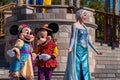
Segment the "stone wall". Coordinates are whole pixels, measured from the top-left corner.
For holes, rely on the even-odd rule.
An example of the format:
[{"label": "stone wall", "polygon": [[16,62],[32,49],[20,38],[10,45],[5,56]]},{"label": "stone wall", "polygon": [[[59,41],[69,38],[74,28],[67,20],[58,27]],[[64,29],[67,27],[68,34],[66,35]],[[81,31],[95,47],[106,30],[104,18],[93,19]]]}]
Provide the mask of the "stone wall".
[{"label": "stone wall", "polygon": [[[6,37],[5,35],[6,49],[7,50],[11,48],[12,48],[13,44],[11,43],[15,38],[17,36],[13,36],[9,34],[9,30],[10,26],[17,24],[25,23],[31,26],[31,27],[34,32],[35,28],[40,27],[46,23],[56,22],[59,26],[60,30],[59,28],[58,34],[57,32],[54,36],[58,39],[57,43],[59,51],[59,57],[58,55],[57,59],[59,63],[58,68],[57,66],[56,70],[61,71],[65,71],[67,59],[68,51],[67,51],[68,49],[70,37],[71,31],[71,25],[76,21],[75,18],[75,14],[71,13],[67,13],[67,6],[60,6],[58,7],[57,5],[57,9],[51,6],[51,8],[49,8],[48,12],[44,14],[40,13],[34,13],[34,11],[29,13],[29,12],[22,14],[22,12],[18,15],[14,13],[16,12],[11,12],[15,15],[13,15],[7,18],[5,25],[4,25]],[[95,23],[93,10],[92,10],[88,8],[83,8],[86,9],[88,13],[88,17],[86,21],[86,23],[85,23],[88,28],[89,33],[90,35],[90,40],[91,38],[92,42],[95,42],[95,30],[97,27]],[[95,62],[95,55],[92,49],[90,47],[89,50],[89,58],[90,62],[89,60],[90,66],[90,72],[94,72]],[[32,10],[32,9],[25,7],[18,7],[20,8],[18,9],[17,8],[12,11],[14,11],[18,12],[24,10],[28,10],[28,9]],[[20,11],[19,9],[23,9],[21,10]],[[19,10],[19,11],[17,11],[15,10]]]}]

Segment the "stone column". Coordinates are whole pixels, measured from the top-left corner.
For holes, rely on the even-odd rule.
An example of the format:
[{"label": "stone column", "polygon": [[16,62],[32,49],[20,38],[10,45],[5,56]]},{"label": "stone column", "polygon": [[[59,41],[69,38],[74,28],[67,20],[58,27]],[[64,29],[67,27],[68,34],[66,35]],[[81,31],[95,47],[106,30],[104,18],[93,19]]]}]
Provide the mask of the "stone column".
[{"label": "stone column", "polygon": [[80,6],[80,0],[76,0],[76,7],[79,8]]},{"label": "stone column", "polygon": [[73,0],[73,5],[76,7],[74,8],[79,8],[80,6],[80,0]]},{"label": "stone column", "polygon": [[29,0],[25,0],[25,4],[29,4]]},{"label": "stone column", "polygon": [[65,5],[65,0],[60,0],[60,4],[62,5]]},{"label": "stone column", "polygon": [[36,5],[36,0],[34,0],[34,5]]},{"label": "stone column", "polygon": [[68,4],[69,6],[73,6],[73,0],[68,0]]},{"label": "stone column", "polygon": [[[114,46],[112,46],[114,50],[114,47],[119,47],[119,41],[117,40],[118,38],[118,27],[119,29],[118,24],[118,18],[115,18],[114,16],[113,21],[113,43],[112,41],[113,45]],[[118,0],[114,0],[113,3],[113,14],[115,15],[119,15],[118,2]]]}]

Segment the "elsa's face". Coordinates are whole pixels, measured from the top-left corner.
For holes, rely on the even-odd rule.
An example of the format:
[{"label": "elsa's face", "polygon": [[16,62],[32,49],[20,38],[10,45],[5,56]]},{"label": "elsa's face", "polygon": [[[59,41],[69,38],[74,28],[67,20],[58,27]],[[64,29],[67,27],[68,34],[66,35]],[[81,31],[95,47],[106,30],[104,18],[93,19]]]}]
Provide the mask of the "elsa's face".
[{"label": "elsa's face", "polygon": [[82,22],[84,22],[85,21],[87,17],[87,13],[85,11],[80,17]]}]

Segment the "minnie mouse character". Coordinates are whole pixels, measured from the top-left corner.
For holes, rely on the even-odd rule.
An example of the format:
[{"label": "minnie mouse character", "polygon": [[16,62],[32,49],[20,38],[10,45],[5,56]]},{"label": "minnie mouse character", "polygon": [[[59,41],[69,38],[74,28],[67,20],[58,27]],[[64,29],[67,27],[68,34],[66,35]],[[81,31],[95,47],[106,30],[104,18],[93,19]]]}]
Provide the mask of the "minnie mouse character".
[{"label": "minnie mouse character", "polygon": [[58,55],[58,49],[56,44],[55,43],[53,36],[54,33],[58,32],[59,28],[57,24],[55,23],[52,23],[48,24],[50,25],[46,24],[41,28],[36,29],[37,40],[37,44],[38,46],[34,49],[33,53],[37,54],[38,56],[37,55],[36,60],[35,62],[37,67],[38,65],[38,80],[45,80],[43,79],[47,80],[51,80],[52,76],[52,74],[54,70],[57,66],[57,63],[56,58]]},{"label": "minnie mouse character", "polygon": [[11,50],[6,51],[8,52],[7,53],[12,59],[12,61],[10,67],[10,72],[9,77],[10,75],[11,80],[34,80],[33,66],[32,63],[33,65],[32,61],[33,63],[32,55],[32,51],[33,49],[31,43],[34,39],[34,37],[31,29],[25,24],[21,24],[20,26],[16,25],[12,26],[11,25],[10,32],[12,35],[18,35],[16,36],[17,38],[16,42],[14,46]]}]

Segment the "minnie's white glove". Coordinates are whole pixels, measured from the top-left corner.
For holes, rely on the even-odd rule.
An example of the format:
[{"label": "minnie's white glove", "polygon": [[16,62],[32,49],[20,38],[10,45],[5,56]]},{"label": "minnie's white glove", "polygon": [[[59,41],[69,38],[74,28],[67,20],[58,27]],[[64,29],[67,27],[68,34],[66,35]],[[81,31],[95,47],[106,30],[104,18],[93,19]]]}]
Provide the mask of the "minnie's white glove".
[{"label": "minnie's white glove", "polygon": [[15,52],[12,50],[8,50],[7,53],[10,57],[14,57],[15,56]]},{"label": "minnie's white glove", "polygon": [[49,60],[51,57],[50,55],[46,54],[41,54],[41,58],[45,61]]}]

